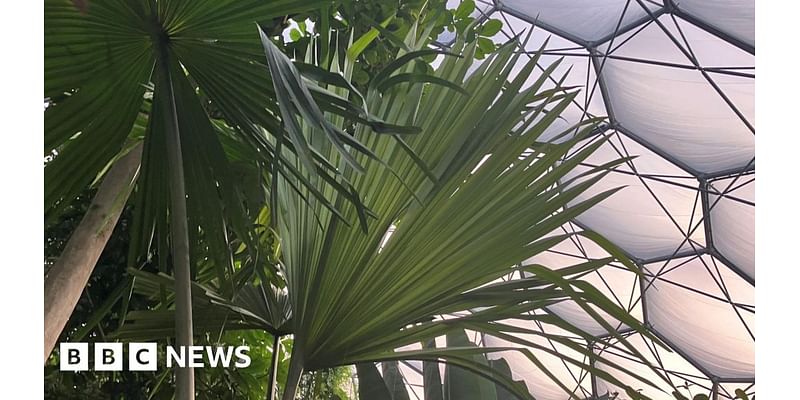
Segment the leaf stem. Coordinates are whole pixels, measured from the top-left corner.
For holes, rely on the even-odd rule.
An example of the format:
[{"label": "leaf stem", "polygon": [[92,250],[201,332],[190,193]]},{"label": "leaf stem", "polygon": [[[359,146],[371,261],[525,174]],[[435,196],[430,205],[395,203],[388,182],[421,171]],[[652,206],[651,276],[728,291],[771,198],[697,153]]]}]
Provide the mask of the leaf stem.
[{"label": "leaf stem", "polygon": [[[157,81],[156,91],[163,91],[162,95],[166,98],[166,102],[162,102],[166,142],[166,146],[169,169],[168,173],[170,185],[170,227],[173,264],[173,273],[175,280],[175,322],[176,344],[188,351],[193,342],[193,322],[191,296],[191,276],[185,182],[177,107],[170,65],[171,58],[168,49],[168,37],[164,35],[153,35],[157,58],[157,74],[162,75]],[[195,384],[193,367],[176,368],[176,400],[193,400],[195,396]]]},{"label": "leaf stem", "polygon": [[273,348],[271,359],[271,364],[269,374],[269,378],[266,399],[269,400],[275,400],[277,371],[278,367],[281,335],[278,334],[274,335]]}]

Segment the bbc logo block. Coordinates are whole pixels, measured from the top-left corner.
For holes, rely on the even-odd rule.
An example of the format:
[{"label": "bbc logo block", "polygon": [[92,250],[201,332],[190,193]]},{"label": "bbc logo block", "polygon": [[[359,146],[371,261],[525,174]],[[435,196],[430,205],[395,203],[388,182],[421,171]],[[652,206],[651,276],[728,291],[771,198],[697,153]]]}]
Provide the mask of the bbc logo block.
[{"label": "bbc logo block", "polygon": [[[60,343],[60,371],[89,371],[89,359],[93,358],[93,370],[98,371],[123,371],[124,356],[122,343],[95,343],[93,347],[93,357],[90,353],[88,343]],[[157,371],[157,343],[128,343],[128,369],[132,371]]]},{"label": "bbc logo block", "polygon": [[129,343],[129,371],[156,371],[157,367],[157,343]]},{"label": "bbc logo block", "polygon": [[94,347],[94,369],[97,371],[117,371],[122,370],[123,362],[123,343],[97,343]]},{"label": "bbc logo block", "polygon": [[[105,343],[99,342],[93,344],[91,353],[89,343],[60,343],[60,370],[77,372],[93,370],[98,371],[122,371],[126,366],[129,371],[157,371],[159,363],[158,343],[129,343],[125,353],[123,343]],[[213,368],[228,368],[232,365],[237,368],[245,368],[250,365],[249,346],[229,346],[223,347],[201,346],[180,346],[176,348],[171,346],[165,347],[166,360],[160,361],[168,368],[178,367],[203,368],[207,366]],[[92,364],[90,369],[90,359],[92,359]]]},{"label": "bbc logo block", "polygon": [[88,350],[89,348],[88,343],[60,343],[60,370],[65,371],[84,371],[88,370]]}]

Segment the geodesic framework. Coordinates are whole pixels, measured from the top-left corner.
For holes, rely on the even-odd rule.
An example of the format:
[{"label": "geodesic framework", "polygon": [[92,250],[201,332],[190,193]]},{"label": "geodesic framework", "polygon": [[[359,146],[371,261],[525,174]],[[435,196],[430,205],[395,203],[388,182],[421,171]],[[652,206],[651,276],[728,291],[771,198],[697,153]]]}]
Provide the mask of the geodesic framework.
[{"label": "geodesic framework", "polygon": [[[689,397],[703,392],[713,399],[734,399],[736,388],[754,394],[755,249],[754,244],[755,186],[754,119],[754,0],[478,0],[474,17],[501,19],[504,28],[491,39],[500,44],[530,29],[534,31],[524,50],[531,53],[545,46],[539,67],[543,70],[563,56],[554,76],[570,71],[562,85],[581,87],[582,92],[550,134],[555,134],[588,116],[609,116],[609,120],[588,143],[608,134],[612,138],[585,162],[584,169],[622,157],[633,157],[576,201],[612,188],[626,187],[561,229],[565,232],[590,229],[600,233],[625,251],[645,272],[642,278],[613,263],[584,278],[642,321],[673,351],[668,352],[605,315],[672,385],[664,381],[663,393],[630,380],[630,384],[654,399],[669,398],[673,386]],[[612,346],[605,329],[575,304],[564,301],[546,310],[598,336],[597,342],[583,344],[656,382],[658,374]],[[624,391],[554,357],[543,355],[541,361],[564,382],[571,382],[576,398],[594,398],[617,393],[620,399],[626,398]],[[567,394],[528,360],[516,353],[500,354],[510,364],[514,379],[524,380],[536,399],[567,399]],[[607,255],[597,246],[574,237],[527,261],[555,268]],[[421,378],[414,373],[418,366],[407,362],[402,369],[415,397],[421,398]],[[570,350],[534,334],[529,340],[569,355]],[[558,328],[527,321],[511,321],[539,331],[559,334]],[[501,347],[510,343],[493,337],[475,337],[475,343]],[[437,43],[444,47],[451,44],[455,35],[445,31]],[[460,1],[452,0],[449,8],[455,8]]]}]

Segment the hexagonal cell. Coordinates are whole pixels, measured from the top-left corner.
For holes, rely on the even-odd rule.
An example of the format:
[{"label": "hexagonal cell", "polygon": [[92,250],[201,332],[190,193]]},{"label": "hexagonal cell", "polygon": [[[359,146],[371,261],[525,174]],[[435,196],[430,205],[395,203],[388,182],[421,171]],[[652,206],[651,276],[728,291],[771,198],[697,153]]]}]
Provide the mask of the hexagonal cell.
[{"label": "hexagonal cell", "polygon": [[[647,260],[673,256],[677,254],[692,253],[705,246],[705,235],[703,223],[701,197],[698,190],[699,182],[687,173],[629,138],[613,131],[610,139],[565,178],[564,182],[588,170],[625,157],[636,157],[619,166],[569,204],[574,205],[591,197],[616,188],[622,189],[576,218],[578,223],[603,235],[636,259]],[[577,146],[574,153],[595,140],[602,140],[599,136]],[[587,178],[580,178],[575,182],[579,182]]]},{"label": "hexagonal cell", "polygon": [[605,88],[611,116],[631,135],[635,136],[664,152],[689,170],[701,173],[713,173],[747,166],[754,157],[754,134],[751,129],[754,119],[754,80],[747,69],[754,65],[754,57],[724,41],[676,17],[665,15],[642,29],[629,32],[602,45],[598,49],[605,58],[600,75]]},{"label": "hexagonal cell", "polygon": [[709,218],[712,229],[712,239],[713,245],[734,267],[751,278],[755,279],[755,173],[751,174],[738,175],[713,181],[709,183],[708,191],[710,216]]},{"label": "hexagonal cell", "polygon": [[644,290],[645,320],[664,338],[708,373],[723,379],[753,379],[755,375],[754,364],[755,316],[754,287],[713,257],[708,255],[674,259],[646,265],[644,269],[646,282]]}]

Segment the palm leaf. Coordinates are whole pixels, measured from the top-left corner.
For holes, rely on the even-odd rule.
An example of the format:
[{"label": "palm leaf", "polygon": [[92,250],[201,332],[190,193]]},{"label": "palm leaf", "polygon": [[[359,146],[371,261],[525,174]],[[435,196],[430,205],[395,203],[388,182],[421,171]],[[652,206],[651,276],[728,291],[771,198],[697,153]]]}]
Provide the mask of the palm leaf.
[{"label": "palm leaf", "polygon": [[[149,104],[153,94],[157,43],[167,41],[166,50],[175,61],[178,87],[177,98],[181,113],[193,117],[182,138],[191,224],[202,232],[190,238],[209,248],[220,271],[231,269],[226,251],[232,234],[245,242],[252,235],[253,207],[241,208],[242,201],[254,202],[251,193],[237,182],[229,165],[232,157],[220,143],[229,139],[249,148],[248,169],[258,172],[271,165],[277,151],[276,140],[283,141],[284,150],[307,159],[304,170],[278,159],[280,173],[296,187],[312,186],[312,177],[319,173],[332,188],[350,197],[358,196],[319,150],[307,158],[307,137],[285,134],[289,118],[281,113],[280,82],[289,82],[310,87],[294,99],[305,107],[293,109],[303,118],[311,118],[310,123],[321,123],[320,109],[347,116],[358,115],[360,120],[382,131],[405,131],[409,128],[383,122],[346,98],[317,107],[315,101],[333,102],[332,98],[308,94],[318,86],[306,81],[284,56],[276,54],[271,63],[264,58],[264,43],[259,39],[257,25],[278,17],[310,10],[329,3],[324,0],[285,1],[195,1],[171,0],[155,2],[132,3],[121,0],[96,0],[83,12],[67,0],[45,1],[45,98],[48,104],[45,114],[45,154],[57,154],[45,169],[45,221],[52,221],[79,192],[99,178],[126,147],[130,137],[140,139],[151,113]],[[158,182],[164,167],[160,146],[147,143],[143,164],[147,170],[134,198],[137,212],[130,263],[149,257],[152,244],[169,245],[165,238],[166,220],[165,184]],[[308,195],[333,208],[316,187]],[[341,131],[327,136],[343,151]],[[269,72],[286,71],[277,80]],[[270,178],[267,173],[260,173],[266,184]],[[145,142],[159,141],[145,136]]]},{"label": "palm leaf", "polygon": [[[410,359],[449,363],[494,380],[519,398],[531,398],[527,390],[473,356],[502,350],[458,347],[399,352],[393,350],[444,335],[458,327],[511,338],[496,321],[524,316],[559,301],[577,300],[623,318],[624,311],[580,283],[563,284],[564,278],[556,273],[531,269],[531,280],[485,290],[478,289],[516,270],[514,266],[557,243],[548,234],[617,191],[613,189],[581,202],[572,202],[623,160],[592,169],[579,180],[569,181],[566,175],[597,148],[592,146],[566,158],[571,148],[590,135],[596,135],[597,120],[587,120],[565,131],[561,143],[542,143],[537,140],[556,120],[577,93],[567,90],[542,90],[548,70],[528,88],[523,89],[527,73],[508,80],[518,60],[517,42],[510,42],[476,68],[471,68],[474,46],[455,46],[465,57],[445,59],[433,75],[462,87],[470,96],[459,95],[446,86],[430,84],[428,79],[390,86],[384,93],[372,86],[365,94],[369,110],[385,121],[420,126],[422,133],[408,137],[405,143],[418,157],[412,158],[392,136],[372,135],[362,126],[353,135],[384,162],[378,162],[361,153],[354,156],[366,171],[357,175],[343,159],[336,160],[374,215],[364,230],[345,226],[323,207],[305,208],[289,186],[278,187],[279,228],[285,248],[282,266],[294,315],[292,324],[295,340],[291,369],[297,376],[301,371],[354,363]],[[530,351],[514,347],[540,368],[569,393],[569,389],[542,365],[537,355]],[[617,382],[620,381],[580,360],[571,359],[570,363]],[[568,270],[574,273],[593,270],[612,260],[604,259]],[[414,71],[410,64],[385,75],[387,80]],[[353,205],[342,205],[345,218],[354,218],[359,212]],[[407,39],[409,49],[420,48],[414,28]],[[625,322],[644,333],[643,325],[628,317]],[[536,57],[521,68],[531,74]],[[592,353],[584,347],[581,354]]]}]

